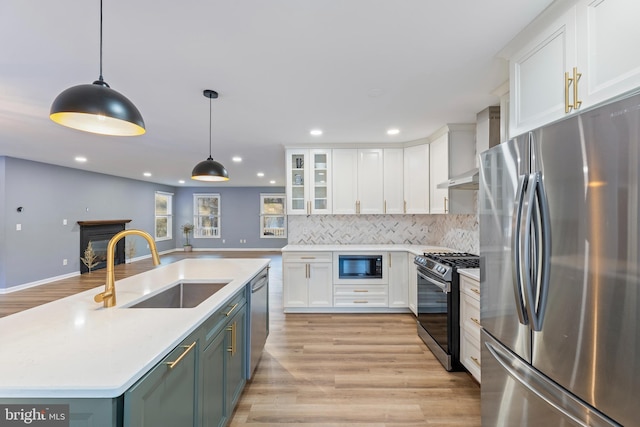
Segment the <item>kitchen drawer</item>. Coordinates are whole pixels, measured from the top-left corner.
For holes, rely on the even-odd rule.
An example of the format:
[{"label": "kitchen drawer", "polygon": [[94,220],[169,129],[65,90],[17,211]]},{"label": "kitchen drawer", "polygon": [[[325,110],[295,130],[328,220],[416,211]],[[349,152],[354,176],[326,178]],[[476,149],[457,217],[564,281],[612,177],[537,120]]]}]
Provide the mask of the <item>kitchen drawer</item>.
[{"label": "kitchen drawer", "polygon": [[334,285],[334,296],[352,296],[356,297],[363,296],[382,296],[387,297],[388,293],[388,285],[372,285]]},{"label": "kitchen drawer", "polygon": [[466,329],[462,335],[461,356],[461,362],[479,383],[481,382],[481,354],[479,337],[477,338]]},{"label": "kitchen drawer", "polygon": [[463,293],[461,303],[461,324],[464,329],[477,336],[478,343],[480,339],[480,311],[479,302],[475,298]]},{"label": "kitchen drawer", "polygon": [[203,323],[202,331],[204,331],[205,337],[205,343],[207,343],[216,336],[218,332],[222,329],[227,321],[246,304],[246,295],[243,287],[243,290],[234,295],[230,301],[219,309]]},{"label": "kitchen drawer", "polygon": [[300,262],[304,263],[321,262],[332,262],[332,252],[285,252],[282,256],[283,262]]},{"label": "kitchen drawer", "polygon": [[460,288],[461,292],[470,296],[474,298],[479,301],[480,297],[480,286],[479,282],[466,276],[460,275]]},{"label": "kitchen drawer", "polygon": [[363,294],[334,296],[334,307],[388,307],[388,295],[375,295],[364,293]]}]

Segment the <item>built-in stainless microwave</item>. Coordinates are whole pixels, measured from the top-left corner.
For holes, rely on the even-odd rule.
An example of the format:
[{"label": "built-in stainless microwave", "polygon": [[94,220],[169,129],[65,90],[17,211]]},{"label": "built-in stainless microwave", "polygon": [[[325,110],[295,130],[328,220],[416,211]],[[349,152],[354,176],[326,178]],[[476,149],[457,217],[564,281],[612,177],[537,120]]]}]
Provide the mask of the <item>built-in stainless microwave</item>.
[{"label": "built-in stainless microwave", "polygon": [[386,270],[386,266],[384,262],[385,255],[378,253],[367,254],[361,253],[334,253],[334,283],[340,284],[377,283],[387,283]]}]

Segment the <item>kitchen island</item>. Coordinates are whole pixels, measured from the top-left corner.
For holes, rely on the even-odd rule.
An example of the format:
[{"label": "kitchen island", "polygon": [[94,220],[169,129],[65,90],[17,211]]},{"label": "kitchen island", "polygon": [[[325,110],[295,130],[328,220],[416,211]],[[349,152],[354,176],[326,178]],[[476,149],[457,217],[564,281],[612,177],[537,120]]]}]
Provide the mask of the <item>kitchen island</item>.
[{"label": "kitchen island", "polygon": [[[227,304],[243,298],[248,282],[270,264],[268,259],[185,259],[116,282],[117,305],[109,309],[93,301],[93,297],[104,289],[96,288],[0,319],[0,389],[0,404],[28,402],[71,403],[72,420],[75,406],[89,408],[93,402],[113,415],[113,424],[107,421],[92,425],[119,425],[122,411],[122,396],[160,362],[220,312],[228,309]],[[192,308],[128,308],[138,302],[180,282],[185,283],[228,283],[200,304]],[[202,335],[202,347],[212,337]]]}]

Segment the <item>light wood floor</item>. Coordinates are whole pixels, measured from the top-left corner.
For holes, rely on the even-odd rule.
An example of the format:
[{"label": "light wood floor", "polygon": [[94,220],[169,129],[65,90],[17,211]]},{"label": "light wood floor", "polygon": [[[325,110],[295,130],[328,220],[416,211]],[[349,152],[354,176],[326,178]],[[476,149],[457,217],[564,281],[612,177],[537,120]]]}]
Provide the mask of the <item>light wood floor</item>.
[{"label": "light wood floor", "polygon": [[[466,372],[447,373],[416,334],[415,319],[409,314],[284,314],[282,308],[282,267],[280,254],[250,253],[210,253],[196,252],[191,254],[175,253],[161,256],[162,264],[188,257],[268,257],[272,259],[270,274],[270,334],[260,362],[252,380],[248,382],[229,426],[264,427],[300,426],[307,427],[365,427],[480,426],[480,387]],[[95,272],[7,295],[0,295],[0,317],[39,304],[104,284],[104,269]],[[150,259],[134,263],[116,266],[116,279],[142,272],[152,268]]]}]

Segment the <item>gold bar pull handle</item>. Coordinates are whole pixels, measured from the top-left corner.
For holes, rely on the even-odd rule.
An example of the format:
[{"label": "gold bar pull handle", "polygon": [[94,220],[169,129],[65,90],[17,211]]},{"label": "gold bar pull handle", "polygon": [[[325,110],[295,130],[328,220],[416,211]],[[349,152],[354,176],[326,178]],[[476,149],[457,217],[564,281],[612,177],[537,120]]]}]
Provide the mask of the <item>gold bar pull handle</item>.
[{"label": "gold bar pull handle", "polygon": [[171,369],[175,367],[194,347],[195,346],[197,341],[195,341],[190,345],[183,345],[180,347],[185,348],[185,350],[175,361],[171,362],[165,362],[166,366],[167,364],[170,370]]},{"label": "gold bar pull handle", "polygon": [[406,215],[407,210],[406,205],[407,205],[406,201],[403,201],[403,213],[405,213]]},{"label": "gold bar pull handle", "polygon": [[355,289],[354,292],[365,293],[369,291],[365,289]]},{"label": "gold bar pull handle", "polygon": [[448,213],[448,205],[447,207],[448,202],[448,198],[446,197],[444,197],[444,213]]},{"label": "gold bar pull handle", "polygon": [[233,356],[235,355],[237,348],[237,335],[236,322],[234,322],[225,329],[231,333],[231,345],[227,350]]},{"label": "gold bar pull handle", "polygon": [[582,75],[582,74],[577,72],[577,67],[573,67],[573,98],[574,102],[573,104],[573,108],[577,110],[581,106],[582,102],[582,101],[578,99],[578,83]]},{"label": "gold bar pull handle", "polygon": [[387,212],[387,202],[388,201],[384,200],[383,213],[386,214]]},{"label": "gold bar pull handle", "polygon": [[230,310],[225,314],[227,318],[236,308],[237,308],[238,304],[237,302],[236,304],[234,304]]},{"label": "gold bar pull handle", "polygon": [[470,357],[473,362],[479,367],[481,367],[481,363],[480,362],[477,358],[473,357]]},{"label": "gold bar pull handle", "polygon": [[479,326],[481,326],[481,324],[479,320],[475,318],[471,318],[472,322],[473,322]]},{"label": "gold bar pull handle", "polygon": [[470,288],[470,290],[474,293],[478,295],[480,295],[480,290],[476,288]]},{"label": "gold bar pull handle", "polygon": [[573,107],[569,100],[569,96],[570,86],[573,81],[574,80],[570,77],[568,72],[565,72],[565,113],[569,113]]},{"label": "gold bar pull handle", "polygon": [[354,300],[353,302],[357,304],[364,304],[368,303],[368,300]]}]

